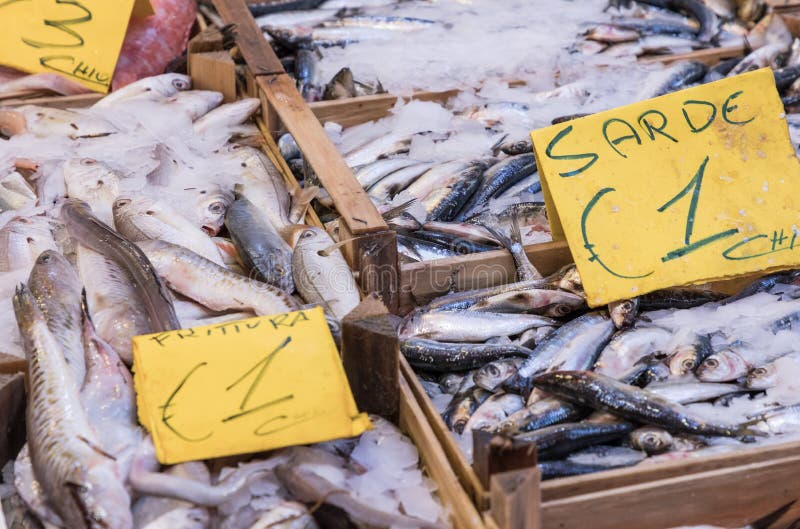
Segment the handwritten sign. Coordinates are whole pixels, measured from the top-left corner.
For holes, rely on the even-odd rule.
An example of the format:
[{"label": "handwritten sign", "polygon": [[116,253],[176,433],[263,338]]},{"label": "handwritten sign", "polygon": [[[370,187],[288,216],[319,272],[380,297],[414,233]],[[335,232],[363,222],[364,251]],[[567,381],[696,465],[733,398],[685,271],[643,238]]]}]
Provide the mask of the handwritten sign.
[{"label": "handwritten sign", "polygon": [[534,131],[531,135],[555,238],[567,240],[584,284],[591,307],[671,286],[704,282],[755,271],[785,269],[800,264],[800,167],[789,138],[784,112],[770,69],[764,69]]},{"label": "handwritten sign", "polygon": [[146,14],[153,12],[147,0],[118,0],[113,2],[105,0],[0,0],[0,18],[3,22],[3,29],[0,33],[0,64],[31,72],[55,72],[75,80],[92,90],[104,93],[108,91],[134,4],[137,3],[137,13]]},{"label": "handwritten sign", "polygon": [[369,417],[358,412],[339,357],[321,308],[135,337],[133,341],[135,383],[140,421],[152,434],[159,462],[167,464],[264,450],[358,435],[370,427]]}]

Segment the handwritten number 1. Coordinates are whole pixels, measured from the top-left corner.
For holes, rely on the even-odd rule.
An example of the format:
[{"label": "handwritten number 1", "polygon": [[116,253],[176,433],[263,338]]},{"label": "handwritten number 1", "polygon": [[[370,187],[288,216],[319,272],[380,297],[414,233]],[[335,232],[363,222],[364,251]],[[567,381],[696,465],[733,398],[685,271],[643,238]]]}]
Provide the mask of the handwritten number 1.
[{"label": "handwritten number 1", "polygon": [[692,193],[688,210],[685,228],[684,247],[673,250],[669,252],[662,258],[662,262],[666,262],[683,256],[717,240],[728,237],[738,232],[738,229],[731,229],[720,232],[704,238],[696,242],[692,242],[693,229],[697,210],[700,192],[704,175],[709,158],[707,155],[694,176],[684,189],[677,194],[663,205],[656,210],[660,213],[663,212],[672,206],[685,196],[691,191]]}]

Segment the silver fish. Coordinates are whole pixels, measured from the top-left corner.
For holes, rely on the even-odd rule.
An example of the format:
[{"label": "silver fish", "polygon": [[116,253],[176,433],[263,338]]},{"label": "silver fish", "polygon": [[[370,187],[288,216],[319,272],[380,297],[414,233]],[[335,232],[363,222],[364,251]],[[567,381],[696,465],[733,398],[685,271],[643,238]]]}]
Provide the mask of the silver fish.
[{"label": "silver fish", "polygon": [[520,359],[508,358],[493,361],[483,366],[474,375],[475,384],[489,391],[493,391],[516,372],[521,361]]},{"label": "silver fish", "polygon": [[510,393],[498,392],[487,399],[476,409],[463,429],[467,432],[474,430],[482,430],[493,431],[499,423],[515,412],[518,411],[524,407],[524,400],[521,396]]},{"label": "silver fish", "polygon": [[506,336],[519,334],[530,328],[555,325],[555,320],[537,315],[521,314],[500,314],[485,312],[433,312],[416,314],[401,327],[401,337],[409,337],[414,336],[444,341],[469,342],[485,341],[495,336],[502,335]]},{"label": "silver fish", "polygon": [[672,434],[661,428],[650,426],[643,426],[635,430],[630,433],[630,441],[632,446],[637,449],[645,452],[649,455],[659,454],[671,449],[673,442]]},{"label": "silver fish", "polygon": [[135,99],[160,100],[174,95],[180,91],[185,91],[191,89],[191,78],[186,75],[170,73],[141,79],[107,95],[95,103],[94,107],[99,108],[108,108],[120,102]]},{"label": "silver fish", "polygon": [[12,219],[0,229],[0,272],[6,272],[16,270],[29,270],[38,256],[46,250],[58,250],[51,229],[51,220],[43,216],[34,216],[32,217],[17,217]]},{"label": "silver fish", "polygon": [[67,160],[63,166],[63,173],[68,197],[81,200],[89,204],[97,218],[109,226],[113,225],[113,215],[112,210],[113,202],[120,193],[120,185],[121,175],[102,162],[89,158]]},{"label": "silver fish", "polygon": [[115,461],[100,448],[100,441],[95,435],[80,402],[77,385],[64,359],[60,345],[48,328],[44,318],[28,288],[20,285],[14,298],[14,307],[25,345],[31,391],[27,407],[27,435],[34,472],[48,499],[65,524],[71,528],[109,528],[131,529],[133,525],[130,509],[130,497],[125,489]]},{"label": "silver fish", "polygon": [[138,244],[157,272],[171,288],[213,310],[251,310],[260,316],[296,310],[298,305],[289,294],[273,286],[238,275],[182,247],[162,241],[146,241]]}]

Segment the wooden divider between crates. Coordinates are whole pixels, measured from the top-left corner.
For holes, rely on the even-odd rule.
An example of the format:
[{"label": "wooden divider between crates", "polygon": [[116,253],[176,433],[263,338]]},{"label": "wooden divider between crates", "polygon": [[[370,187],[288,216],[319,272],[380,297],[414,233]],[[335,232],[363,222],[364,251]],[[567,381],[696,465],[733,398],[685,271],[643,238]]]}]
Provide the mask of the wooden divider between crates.
[{"label": "wooden divider between crates", "polygon": [[391,311],[397,306],[398,294],[397,250],[394,235],[357,181],[316,118],[298,92],[294,82],[284,71],[278,58],[261,33],[243,0],[214,0],[215,7],[226,24],[236,24],[234,29],[236,45],[247,63],[262,102],[262,114],[271,133],[276,134],[284,127],[294,137],[305,159],[331,198],[341,216],[340,238],[352,241],[345,248],[345,255],[358,277],[363,289],[369,292],[378,292]]}]

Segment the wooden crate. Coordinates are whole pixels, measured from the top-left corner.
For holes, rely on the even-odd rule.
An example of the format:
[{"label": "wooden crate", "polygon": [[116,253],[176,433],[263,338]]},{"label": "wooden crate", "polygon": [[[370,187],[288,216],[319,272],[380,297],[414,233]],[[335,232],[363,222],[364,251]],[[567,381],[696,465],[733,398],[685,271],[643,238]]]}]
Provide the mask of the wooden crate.
[{"label": "wooden crate", "polygon": [[[800,441],[748,449],[695,461],[680,461],[645,467],[636,467],[542,482],[540,486],[542,528],[547,529],[664,529],[681,525],[710,524],[725,527],[739,527],[800,497],[800,482],[789,477],[800,470]],[[481,510],[491,506],[491,491],[484,486],[456,443],[452,435],[431,402],[408,363],[401,359],[401,371],[462,484]],[[514,276],[513,262],[503,251],[471,255],[458,289],[479,288],[512,281]],[[414,286],[407,292],[416,292],[425,300],[442,292],[437,279],[463,266],[463,257],[419,264],[403,270],[404,286],[414,277]],[[572,261],[565,242],[553,242],[527,248],[528,256],[546,274]],[[755,277],[749,276],[711,284],[713,289],[734,294]],[[470,272],[482,265],[501,271],[492,281],[476,280]],[[774,528],[788,527],[791,514],[787,514],[785,523]],[[792,512],[800,518],[800,506]]]}]

